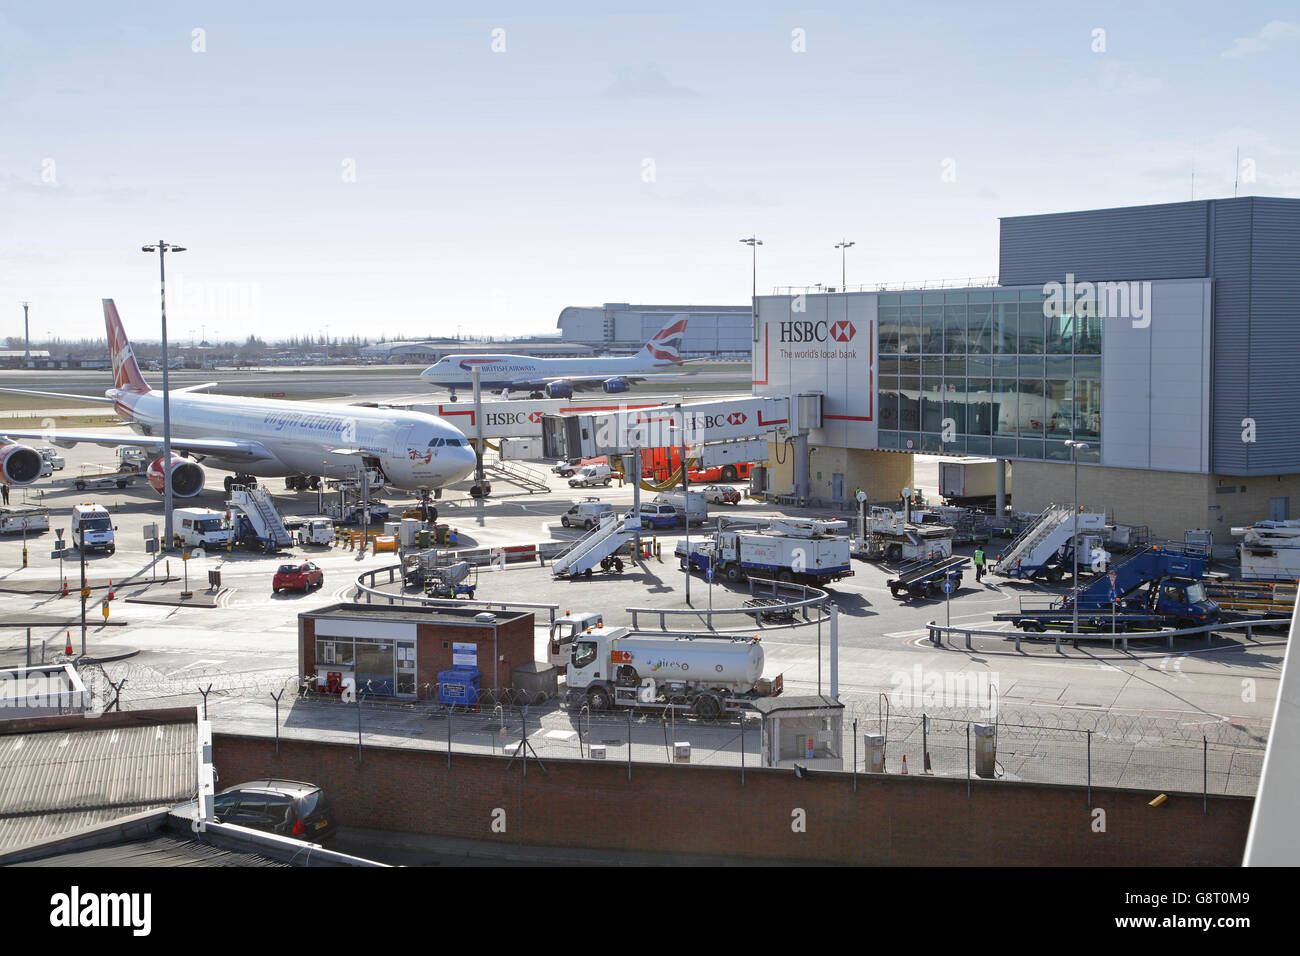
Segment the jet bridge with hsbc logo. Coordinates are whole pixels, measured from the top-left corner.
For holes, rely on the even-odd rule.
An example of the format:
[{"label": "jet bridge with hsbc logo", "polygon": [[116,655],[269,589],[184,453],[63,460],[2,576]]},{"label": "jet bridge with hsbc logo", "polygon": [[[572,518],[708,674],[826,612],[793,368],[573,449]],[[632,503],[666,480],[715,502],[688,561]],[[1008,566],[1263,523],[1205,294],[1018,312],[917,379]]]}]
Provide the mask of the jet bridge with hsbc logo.
[{"label": "jet bridge with hsbc logo", "polygon": [[756,397],[680,405],[661,405],[651,408],[623,408],[616,411],[543,416],[542,434],[543,454],[550,459],[583,458],[634,453],[643,449],[688,446],[688,459],[698,459],[701,467],[712,467],[729,462],[767,461],[769,441],[796,440],[822,425],[822,394],[810,392],[786,397]]}]

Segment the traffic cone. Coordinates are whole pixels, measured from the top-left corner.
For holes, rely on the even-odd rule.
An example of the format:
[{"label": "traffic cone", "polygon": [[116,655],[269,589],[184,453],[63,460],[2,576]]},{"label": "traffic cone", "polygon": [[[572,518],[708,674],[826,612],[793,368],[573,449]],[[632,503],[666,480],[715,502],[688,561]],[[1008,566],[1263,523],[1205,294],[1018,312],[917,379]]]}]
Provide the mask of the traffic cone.
[{"label": "traffic cone", "polygon": [[112,579],[110,579],[107,595],[107,600],[111,601],[111,600],[115,599],[114,587]]},{"label": "traffic cone", "polygon": [[68,595],[68,585],[66,576],[63,580],[62,588],[60,596],[62,597]]},{"label": "traffic cone", "polygon": [[908,775],[909,773],[907,764],[906,755],[903,755],[902,760],[902,764],[901,775]]},{"label": "traffic cone", "polygon": [[69,657],[73,656],[73,646],[69,630],[67,633],[65,648],[65,655]]}]

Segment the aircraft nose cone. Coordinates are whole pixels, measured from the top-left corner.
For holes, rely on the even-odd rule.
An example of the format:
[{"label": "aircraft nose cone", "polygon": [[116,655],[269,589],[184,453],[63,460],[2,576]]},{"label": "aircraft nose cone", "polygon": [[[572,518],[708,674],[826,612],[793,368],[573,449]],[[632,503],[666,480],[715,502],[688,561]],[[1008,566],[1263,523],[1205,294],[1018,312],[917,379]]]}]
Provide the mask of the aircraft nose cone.
[{"label": "aircraft nose cone", "polygon": [[448,483],[454,483],[470,475],[476,467],[476,456],[473,450],[467,447],[457,447],[455,451],[455,455],[450,462],[452,468]]}]

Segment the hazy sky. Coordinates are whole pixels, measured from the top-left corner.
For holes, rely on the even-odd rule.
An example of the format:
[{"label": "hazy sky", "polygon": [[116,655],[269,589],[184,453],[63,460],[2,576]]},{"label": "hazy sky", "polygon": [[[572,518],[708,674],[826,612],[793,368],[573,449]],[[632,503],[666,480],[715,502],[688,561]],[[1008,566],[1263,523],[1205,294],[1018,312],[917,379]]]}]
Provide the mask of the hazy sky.
[{"label": "hazy sky", "polygon": [[116,297],[129,333],[157,337],[156,264],[139,246],[163,238],[190,248],[169,261],[169,326],[174,337],[298,333],[413,335],[552,332],[561,307],[612,302],[746,304],[750,253],[736,240],[755,231],[761,239],[758,288],[839,281],[838,239],[849,238],[848,284],[995,274],[998,216],[1180,200],[1195,198],[1231,196],[1236,148],[1248,171],[1239,193],[1300,197],[1300,13],[1294,3],[934,3],[793,5],[665,3],[639,5],[538,3],[1,3],[0,19],[0,330],[21,335],[21,299],[33,301],[33,337],[103,335],[99,298]]}]

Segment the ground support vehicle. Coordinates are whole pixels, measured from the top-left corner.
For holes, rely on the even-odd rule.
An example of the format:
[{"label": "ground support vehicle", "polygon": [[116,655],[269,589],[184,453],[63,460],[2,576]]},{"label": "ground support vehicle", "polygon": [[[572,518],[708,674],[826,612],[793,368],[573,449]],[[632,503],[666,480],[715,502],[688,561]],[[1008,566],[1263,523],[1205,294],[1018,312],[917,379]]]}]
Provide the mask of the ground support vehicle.
[{"label": "ground support vehicle", "polygon": [[49,529],[49,509],[44,507],[18,505],[0,507],[0,534],[40,533]]},{"label": "ground support vehicle", "polygon": [[859,556],[869,560],[882,559],[890,563],[951,556],[955,529],[943,524],[914,522],[886,507],[873,506],[865,519],[865,536]]},{"label": "ground support vehicle", "polygon": [[[1043,578],[1055,582],[1063,578],[1072,556],[1070,545],[1075,532],[1076,521],[1072,507],[1052,505],[1040,514],[1036,520],[1004,551],[1000,553],[990,567],[991,571],[1002,576],[1017,579]],[[1087,534],[1100,536],[1106,533],[1105,514],[1080,512],[1077,517],[1077,530],[1080,536]],[[1081,560],[1081,565],[1089,565]]]},{"label": "ground support vehicle", "polygon": [[900,568],[898,576],[887,582],[893,597],[906,600],[942,596],[944,580],[952,579],[954,592],[961,587],[962,574],[969,559],[958,555],[917,560]]},{"label": "ground support vehicle", "polygon": [[850,566],[848,538],[838,533],[847,530],[846,522],[838,520],[812,519],[773,519],[767,528],[748,530],[720,530],[711,537],[691,542],[691,551],[687,553],[684,542],[679,543],[675,553],[684,569],[688,564],[699,571],[713,567],[714,573],[734,583],[748,576],[817,585],[829,583],[854,574]]},{"label": "ground support vehicle", "polygon": [[763,679],[764,654],[759,639],[712,636],[657,637],[636,635],[624,627],[586,629],[574,640],[565,676],[571,701],[584,702],[593,712],[625,707],[682,711],[709,720],[748,709],[755,700],[780,694],[783,678]]},{"label": "ground support vehicle", "polygon": [[1152,547],[1113,569],[1110,573],[1097,576],[1087,587],[1044,606],[1022,603],[1020,610],[995,614],[994,620],[1008,621],[1025,631],[1072,630],[1077,598],[1080,632],[1127,632],[1194,627],[1217,622],[1221,618],[1219,605],[1209,598],[1203,581],[1207,560],[1203,553],[1174,548]]}]

